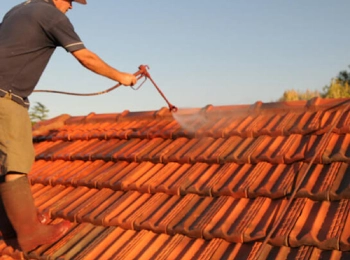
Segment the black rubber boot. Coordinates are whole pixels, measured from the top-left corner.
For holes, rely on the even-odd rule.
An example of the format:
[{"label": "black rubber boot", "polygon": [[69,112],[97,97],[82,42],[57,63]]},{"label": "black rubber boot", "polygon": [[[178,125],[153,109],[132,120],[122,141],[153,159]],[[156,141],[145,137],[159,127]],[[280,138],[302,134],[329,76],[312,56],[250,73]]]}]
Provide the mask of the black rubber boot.
[{"label": "black rubber boot", "polygon": [[[16,232],[13,227],[10,221],[7,216],[2,200],[0,198],[0,236],[2,236],[6,243],[6,239],[15,239],[17,236]],[[50,214],[37,212],[37,217],[40,223],[44,224],[48,223],[50,219],[49,215]],[[0,183],[0,187],[1,189],[1,185]]]},{"label": "black rubber boot", "polygon": [[1,200],[0,202],[0,234],[6,242],[7,239],[13,239],[17,237],[16,232],[13,227],[9,219],[8,218],[3,204]]},{"label": "black rubber boot", "polygon": [[23,176],[13,181],[2,183],[0,189],[0,193],[8,218],[17,234],[17,240],[22,251],[27,252],[36,248],[37,246],[45,244],[50,244],[60,239],[68,230],[71,224],[68,220],[55,225],[47,225],[43,224],[39,221],[37,213],[27,177]]},{"label": "black rubber boot", "polygon": [[[10,221],[7,216],[2,200],[0,200],[0,233],[3,238],[5,242],[9,239],[11,240],[16,238],[16,233]],[[6,155],[1,151],[0,152],[0,188],[2,183],[6,182],[5,181],[6,171],[5,163],[6,159]]]}]

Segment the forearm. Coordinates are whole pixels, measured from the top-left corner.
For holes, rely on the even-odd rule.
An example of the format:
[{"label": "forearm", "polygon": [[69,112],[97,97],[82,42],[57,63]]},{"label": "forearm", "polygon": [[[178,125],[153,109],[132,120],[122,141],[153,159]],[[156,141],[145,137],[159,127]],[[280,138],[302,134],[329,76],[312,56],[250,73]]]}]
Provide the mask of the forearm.
[{"label": "forearm", "polygon": [[122,81],[123,73],[113,68],[103,61],[99,56],[92,52],[87,49],[83,49],[72,53],[75,58],[85,67],[90,70],[98,74],[119,82]]}]

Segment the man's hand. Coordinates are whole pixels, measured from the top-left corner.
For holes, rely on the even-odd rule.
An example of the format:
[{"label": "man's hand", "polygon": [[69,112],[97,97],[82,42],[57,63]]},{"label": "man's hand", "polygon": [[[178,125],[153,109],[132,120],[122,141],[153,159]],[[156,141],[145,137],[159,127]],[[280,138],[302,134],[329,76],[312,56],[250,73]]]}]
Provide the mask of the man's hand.
[{"label": "man's hand", "polygon": [[120,83],[125,86],[133,86],[137,83],[137,79],[135,75],[127,73],[122,73],[121,78],[120,76],[119,83]]}]

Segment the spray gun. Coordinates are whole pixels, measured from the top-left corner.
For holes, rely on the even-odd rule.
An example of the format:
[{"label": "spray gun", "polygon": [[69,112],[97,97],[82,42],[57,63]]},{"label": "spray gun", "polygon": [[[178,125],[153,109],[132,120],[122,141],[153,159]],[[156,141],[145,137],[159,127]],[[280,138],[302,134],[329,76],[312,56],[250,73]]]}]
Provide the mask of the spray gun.
[{"label": "spray gun", "polygon": [[[131,87],[132,89],[137,90],[141,88],[141,87],[148,78],[153,84],[159,93],[161,95],[168,105],[170,113],[171,112],[177,112],[178,108],[170,103],[163,93],[159,88],[151,77],[148,71],[149,67],[149,66],[145,65],[141,65],[140,64],[139,69],[136,73],[133,74],[137,77],[138,80],[144,77],[146,79],[136,88],[135,89],[132,85]],[[123,85],[119,83],[118,84],[110,88],[100,92],[88,93],[77,93],[60,91],[50,90],[34,90],[34,92],[41,92],[50,93],[61,94],[79,96],[92,96],[104,94],[108,93],[113,90]]]},{"label": "spray gun", "polygon": [[[168,105],[170,113],[171,112],[177,112],[178,110],[178,108],[170,103],[163,93],[156,84],[151,77],[147,69],[149,69],[150,68],[146,65],[140,65],[139,67],[139,71],[134,74],[137,78],[138,80],[144,76],[146,81],[147,77],[152,83],[159,93],[161,95]],[[140,88],[145,81],[144,82],[136,89],[132,87],[132,88],[136,90]]]}]

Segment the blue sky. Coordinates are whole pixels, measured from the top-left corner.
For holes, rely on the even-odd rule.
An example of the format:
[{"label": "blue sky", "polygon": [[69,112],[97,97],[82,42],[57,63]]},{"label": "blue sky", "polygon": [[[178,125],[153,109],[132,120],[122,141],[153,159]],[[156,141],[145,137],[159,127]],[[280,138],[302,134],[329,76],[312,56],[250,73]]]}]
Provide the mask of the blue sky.
[{"label": "blue sky", "polygon": [[[270,102],[280,98],[286,89],[307,90],[320,90],[342,70],[347,70],[350,63],[350,40],[348,15],[350,10],[350,2],[346,0],[291,0],[287,1],[275,0],[181,0],[175,1],[145,0],[88,0],[87,6],[76,4],[67,14],[88,49],[96,53],[109,64],[122,71],[135,73],[141,64],[149,64],[151,76],[171,102],[180,108],[203,107],[209,104],[216,105],[252,104],[257,101]],[[34,93],[31,97],[32,104],[39,101],[48,107],[50,118],[61,114],[86,115],[91,112],[102,113],[119,113],[125,110],[136,111],[158,110],[168,106],[148,80],[138,92],[126,87],[122,87],[108,94],[95,97],[76,97],[48,94]],[[115,85],[113,81],[106,79],[83,68],[70,54],[59,48],[53,56],[36,89],[50,89],[79,92],[92,92],[101,91]],[[23,1],[12,0],[0,2],[0,13],[1,17],[14,5]]]}]

